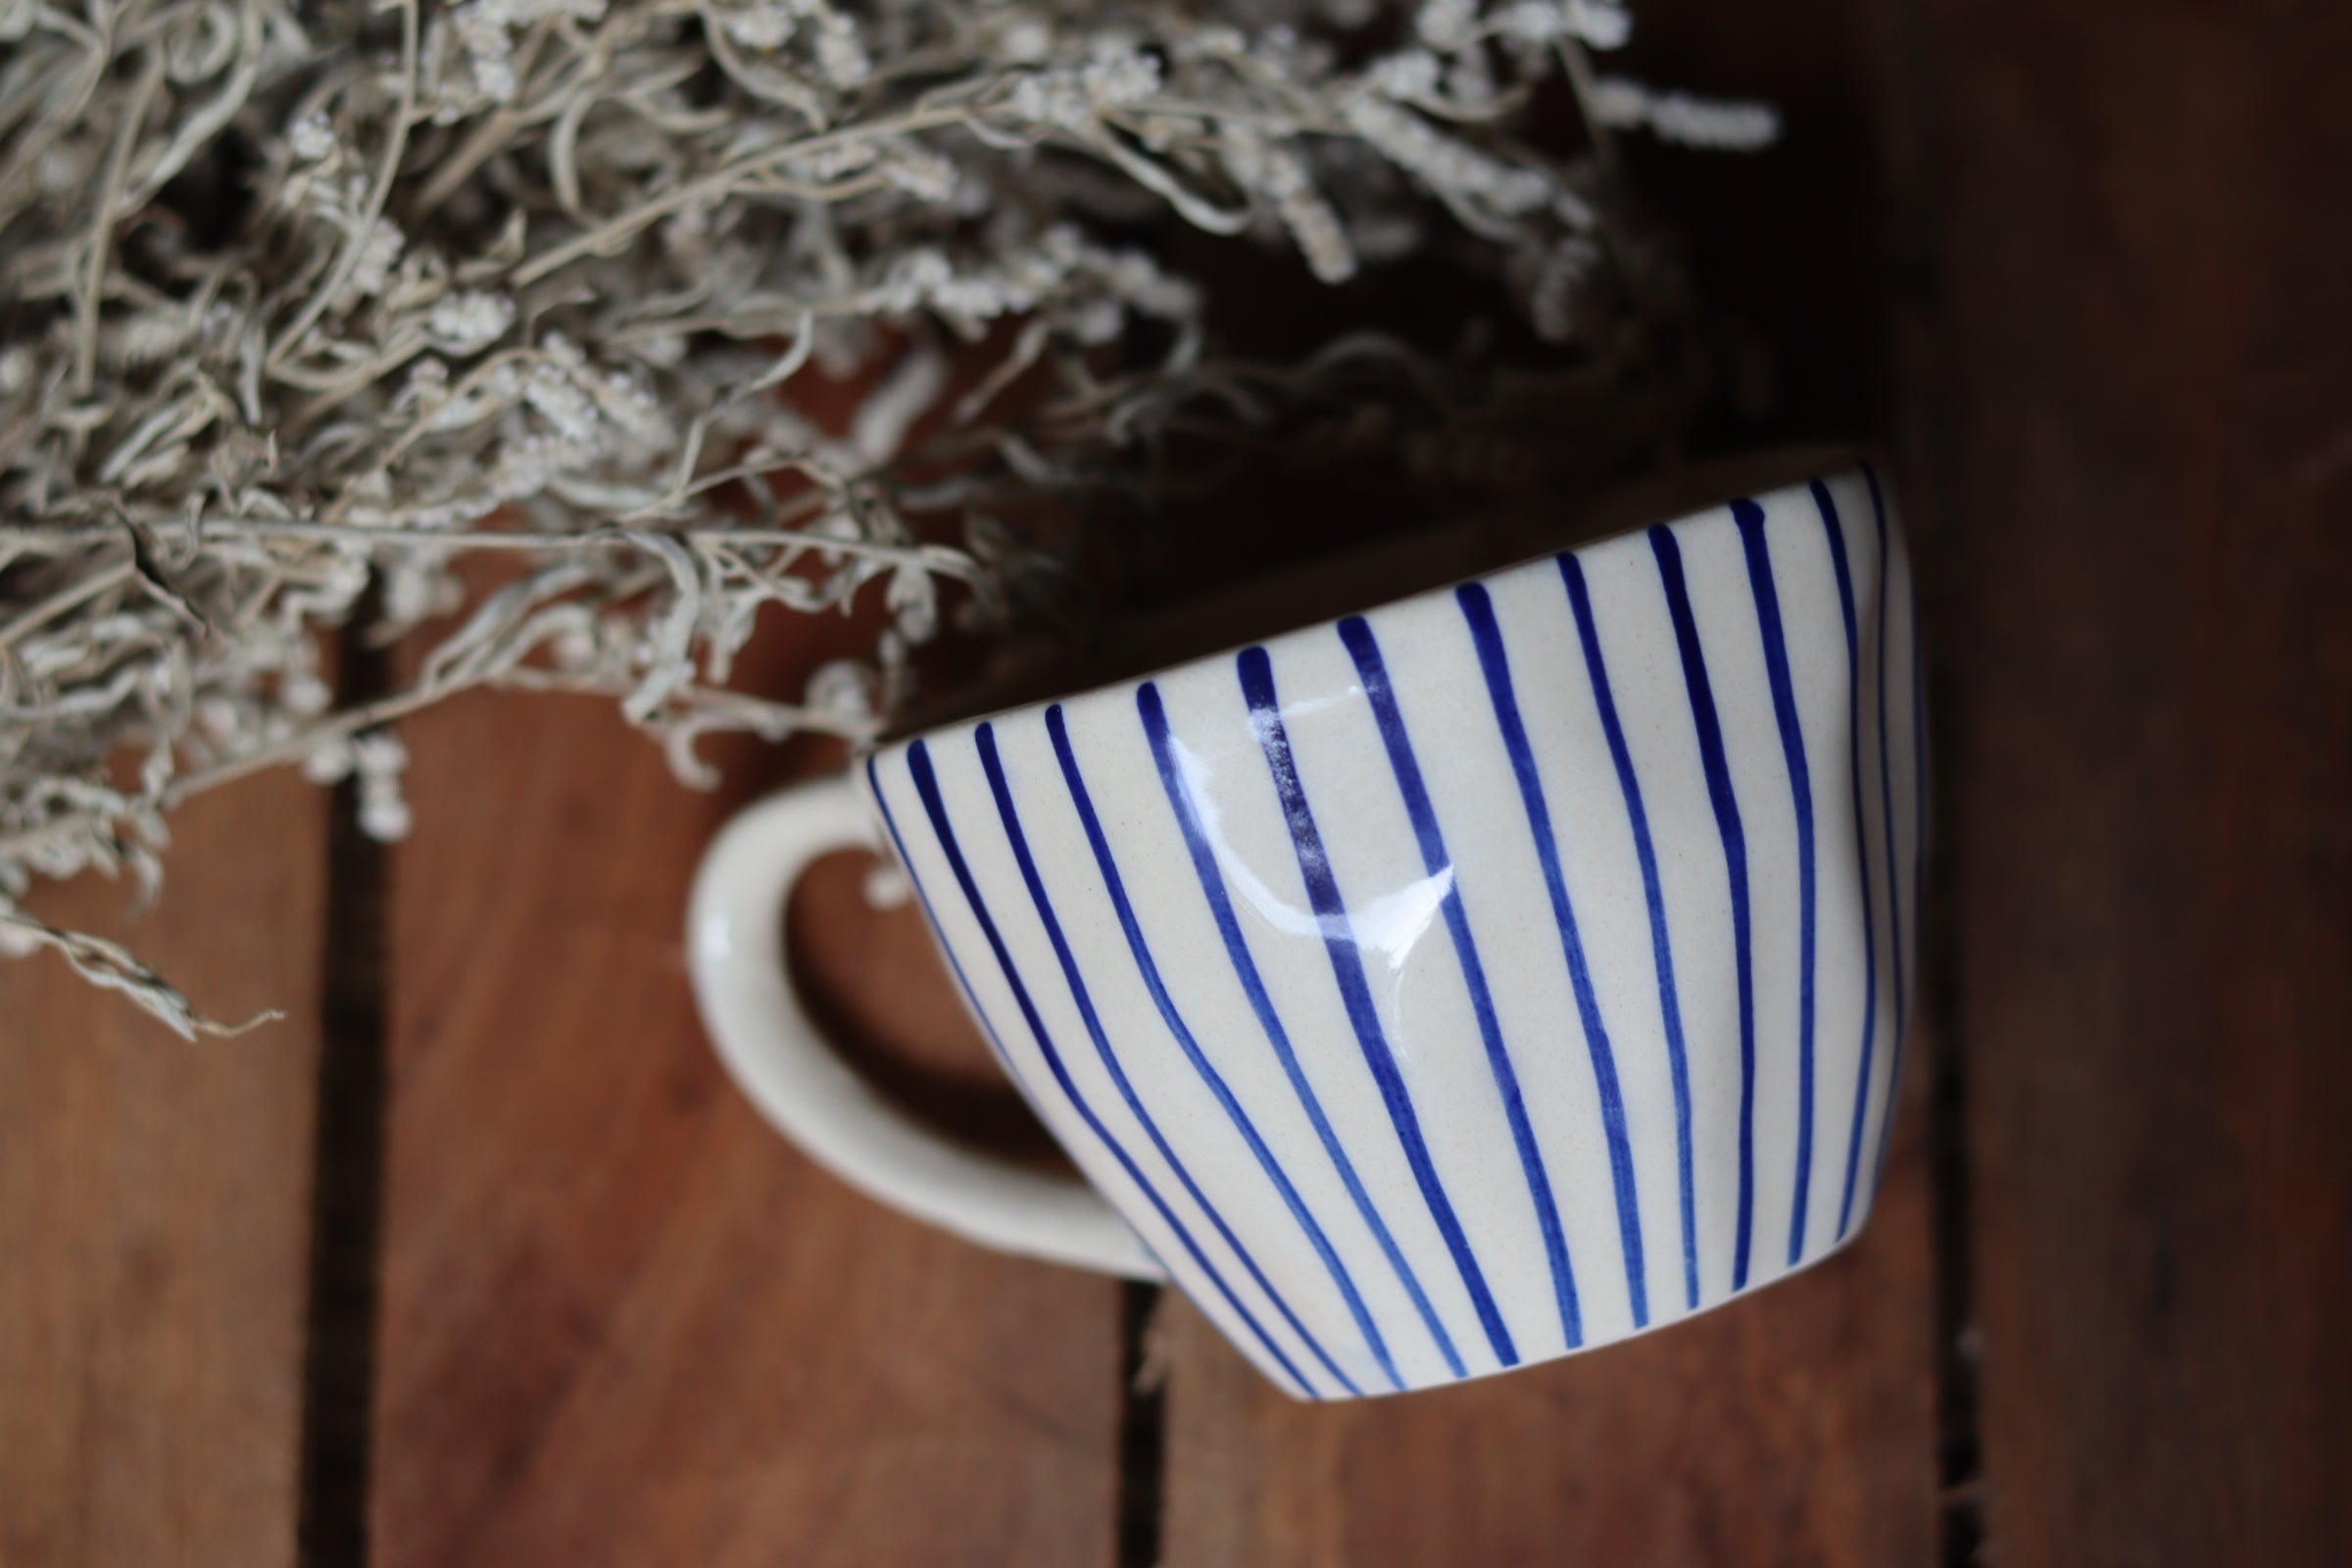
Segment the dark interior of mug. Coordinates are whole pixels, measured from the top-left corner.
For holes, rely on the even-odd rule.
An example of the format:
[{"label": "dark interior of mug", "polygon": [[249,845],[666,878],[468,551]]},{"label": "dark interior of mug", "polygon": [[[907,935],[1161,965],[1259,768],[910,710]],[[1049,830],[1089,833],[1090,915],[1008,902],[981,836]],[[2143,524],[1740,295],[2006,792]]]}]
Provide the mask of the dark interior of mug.
[{"label": "dark interior of mug", "polygon": [[1843,471],[1862,460],[1857,447],[1827,444],[1777,448],[1672,466],[1609,492],[1591,505],[1558,513],[1531,507],[1459,518],[1439,526],[1399,535],[1299,567],[1255,577],[1185,604],[1140,615],[1102,617],[1083,635],[1008,640],[991,652],[985,671],[911,711],[890,731],[894,738],[1142,675],[1510,565],[1705,510],[1728,500]]}]

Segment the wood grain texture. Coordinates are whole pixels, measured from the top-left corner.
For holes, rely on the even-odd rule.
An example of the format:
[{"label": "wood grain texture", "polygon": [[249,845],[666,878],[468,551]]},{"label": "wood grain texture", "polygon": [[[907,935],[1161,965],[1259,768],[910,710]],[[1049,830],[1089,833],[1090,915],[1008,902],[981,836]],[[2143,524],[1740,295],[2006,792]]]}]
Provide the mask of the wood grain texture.
[{"label": "wood grain texture", "polygon": [[2352,1559],[2352,1169],[2344,1135],[2352,1104],[2352,231],[2340,196],[2352,186],[2352,14],[2339,4],[2061,6],[1934,3],[1943,148],[1951,549],[1959,662],[1947,726],[1963,1032],[1969,1064],[1989,1552],[2002,1565],[2318,1563]]},{"label": "wood grain texture", "polygon": [[1916,1565],[1932,1561],[1935,1528],[1925,1162],[1917,1105],[1905,1107],[1880,1206],[1860,1240],[1812,1270],[1669,1331],[1502,1377],[1416,1395],[1325,1406],[1291,1402],[1249,1368],[1188,1305],[1172,1311],[1165,1561],[1173,1568],[1513,1567],[1526,1563]]},{"label": "wood grain texture", "polygon": [[115,995],[85,985],[50,955],[0,968],[0,1562],[15,1568],[273,1567],[294,1559],[318,966],[325,838],[322,793],[282,772],[194,802],[175,818],[171,884],[154,913],[125,919],[126,888],[87,878],[42,896],[35,912],[119,937],[185,986],[209,1012],[233,1019],[275,1006],[289,1017],[234,1040],[182,1041]]},{"label": "wood grain texture", "polygon": [[[389,1203],[373,1516],[376,1549],[387,1568],[622,1564],[1089,1564],[1110,1559],[1116,1488],[1118,1302],[1112,1283],[987,1254],[884,1210],[816,1170],[763,1124],[724,1079],[693,1014],[680,948],[687,883],[703,846],[726,814],[776,775],[777,761],[730,767],[731,791],[705,798],[677,787],[653,747],[597,704],[486,700],[456,704],[410,726],[418,830],[395,860]],[[879,917],[863,907],[858,865],[821,864],[792,910],[812,983],[901,1054],[896,1079],[928,1078],[932,1108],[962,1106],[1017,1143],[984,1051],[960,1016],[911,908]],[[791,691],[818,656],[854,647],[858,629],[833,627],[778,652],[762,686]],[[799,771],[829,758],[794,748]]]}]

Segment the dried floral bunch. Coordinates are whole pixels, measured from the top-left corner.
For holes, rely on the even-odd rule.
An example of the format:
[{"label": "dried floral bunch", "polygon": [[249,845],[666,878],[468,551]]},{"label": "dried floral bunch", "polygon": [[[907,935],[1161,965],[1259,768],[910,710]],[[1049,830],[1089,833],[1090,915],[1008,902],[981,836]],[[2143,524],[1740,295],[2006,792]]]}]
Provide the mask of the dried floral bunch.
[{"label": "dried floral bunch", "polygon": [[[49,947],[187,1033],[212,1026],[124,950],[39,922],[19,904],[34,880],[97,868],[155,887],[168,809],[197,791],[282,761],[325,782],[356,775],[368,831],[404,832],[398,716],[474,686],[607,693],[697,780],[696,738],[715,729],[868,731],[906,694],[908,650],[934,634],[946,581],[985,614],[1054,564],[1050,536],[1007,521],[1035,500],[1115,483],[1173,427],[1248,419],[1315,374],[1218,360],[1213,294],[1164,266],[1154,223],[1276,245],[1329,283],[1436,246],[1509,293],[1536,334],[1606,367],[1634,253],[1612,198],[1608,133],[1633,126],[1694,144],[1751,148],[1774,134],[1770,111],[1656,93],[1590,67],[1630,25],[1610,0],[0,0],[0,956]],[[892,619],[871,665],[828,667],[797,705],[728,690],[729,665],[766,605],[803,614],[840,608],[879,578]],[[409,685],[340,709],[322,663],[322,634],[366,615],[380,638],[429,628]],[[867,387],[846,428],[822,429],[793,409],[792,382],[812,373]],[[1578,107],[1575,146],[1539,154],[1517,128],[1546,89]]]}]

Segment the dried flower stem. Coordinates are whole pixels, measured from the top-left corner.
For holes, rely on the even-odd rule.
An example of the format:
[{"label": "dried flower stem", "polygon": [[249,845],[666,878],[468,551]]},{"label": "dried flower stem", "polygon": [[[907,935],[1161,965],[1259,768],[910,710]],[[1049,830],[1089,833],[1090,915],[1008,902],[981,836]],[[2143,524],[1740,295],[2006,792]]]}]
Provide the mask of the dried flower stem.
[{"label": "dried flower stem", "polygon": [[[708,781],[696,743],[711,731],[871,733],[911,689],[910,658],[951,609],[978,624],[1053,591],[1076,524],[1201,481],[1198,453],[1290,461],[1283,421],[1327,414],[1375,375],[1436,424],[1457,416],[1432,363],[1359,333],[1299,365],[1255,365],[1219,347],[1223,300],[1166,266],[1166,235],[1187,223],[1335,284],[1418,255],[1549,347],[1557,383],[1596,410],[1642,406],[1667,272],[1617,198],[1610,135],[1628,127],[1727,148],[1770,138],[1770,115],[1594,74],[1584,53],[1623,42],[1627,15],[1610,0],[1372,0],[1369,12],[1269,0],[0,0],[0,956],[45,947],[184,1032],[208,1028],[184,997],[118,947],[45,925],[21,906],[36,882],[95,869],[155,887],[166,813],[195,794],[288,760],[321,779],[354,776],[368,832],[405,832],[398,720],[467,689],[594,694],[657,736],[682,779]],[[840,612],[874,591],[889,618],[868,664],[821,669],[797,704],[728,690],[728,674],[762,614]],[[337,710],[321,644],[362,616],[366,636],[418,644],[408,688]],[[1523,138],[1526,105],[1564,74],[1588,121],[1584,143],[1538,149]]]}]

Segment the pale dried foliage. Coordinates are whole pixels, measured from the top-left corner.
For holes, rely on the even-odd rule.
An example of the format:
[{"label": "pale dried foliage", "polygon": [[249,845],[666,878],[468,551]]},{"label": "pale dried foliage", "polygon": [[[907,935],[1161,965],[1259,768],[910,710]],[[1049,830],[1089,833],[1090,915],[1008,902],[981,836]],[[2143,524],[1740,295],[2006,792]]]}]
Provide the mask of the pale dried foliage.
[{"label": "pale dried foliage", "polygon": [[[122,948],[42,924],[20,904],[34,880],[95,868],[155,889],[168,810],[196,792],[281,761],[357,784],[364,827],[387,839],[407,828],[394,719],[469,687],[606,693],[698,781],[697,738],[714,730],[868,732],[906,694],[908,650],[934,634],[945,579],[986,616],[1054,565],[1049,539],[1006,521],[1044,494],[1083,507],[1177,422],[1248,421],[1318,370],[1234,366],[1213,354],[1214,301],[1135,237],[1169,220],[1291,251],[1329,283],[1435,245],[1513,291],[1534,330],[1604,381],[1624,341],[1600,302],[1634,254],[1613,201],[1610,127],[1736,148],[1771,139],[1770,112],[1655,93],[1591,68],[1629,28],[1612,0],[0,0],[0,955],[48,947],[185,1032],[215,1027]],[[729,666],[763,610],[837,611],[879,578],[892,620],[870,664],[826,668],[797,704],[729,690]],[[321,662],[326,635],[365,615],[380,640],[426,628],[407,685],[366,705],[341,707]],[[1544,155],[1514,133],[1533,92],[1565,81],[1586,122],[1573,147]],[[826,430],[794,412],[794,382],[815,374],[867,387],[853,418]]]}]

